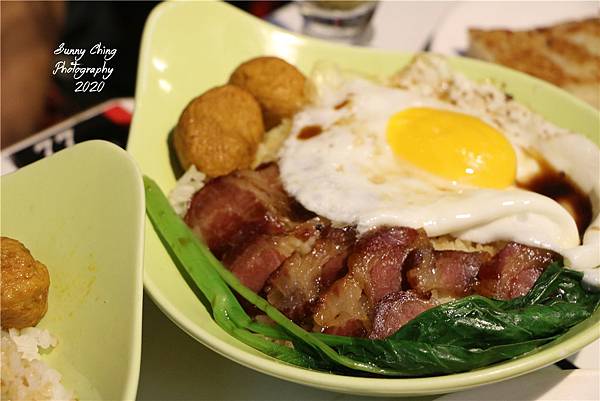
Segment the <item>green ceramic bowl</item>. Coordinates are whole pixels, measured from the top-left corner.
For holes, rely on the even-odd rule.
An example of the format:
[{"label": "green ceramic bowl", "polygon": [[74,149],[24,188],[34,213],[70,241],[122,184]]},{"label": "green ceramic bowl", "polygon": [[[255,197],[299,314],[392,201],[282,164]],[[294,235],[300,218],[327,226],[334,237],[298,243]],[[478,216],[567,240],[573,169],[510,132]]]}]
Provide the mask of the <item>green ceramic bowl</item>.
[{"label": "green ceramic bowl", "polygon": [[135,162],[125,151],[107,142],[91,141],[63,151],[1,178],[1,235],[17,239],[27,246],[35,258],[43,262],[48,268],[51,280],[48,311],[38,326],[47,329],[58,338],[59,343],[55,349],[44,357],[48,364],[63,373],[63,385],[75,391],[79,400],[135,400],[139,374],[141,346],[143,229],[144,223],[144,197],[141,177]]},{"label": "green ceramic bowl", "polygon": [[[169,159],[167,136],[176,123],[181,112],[189,100],[211,87],[225,83],[233,70],[243,61],[259,55],[274,55],[286,59],[306,73],[317,60],[331,60],[346,68],[368,73],[391,74],[407,63],[412,55],[361,48],[341,46],[289,33],[246,14],[226,4],[210,2],[172,2],[159,5],[148,19],[144,33],[137,81],[136,110],[130,135],[129,148],[144,173],[157,181],[164,191],[169,191],[176,183]],[[324,389],[364,395],[400,395],[435,394],[460,390],[517,376],[548,365],[569,355],[600,336],[600,311],[557,342],[532,355],[471,372],[431,378],[399,379],[379,379],[348,377],[304,370],[283,364],[242,344],[221,330],[213,321],[205,308],[180,275],[149,224],[147,224],[144,284],[153,299],[172,320],[194,338],[219,353],[246,366],[280,378]],[[573,129],[591,137],[598,143],[600,120],[596,111],[559,89],[523,74],[499,66],[461,58],[451,58],[452,67],[475,79],[492,78],[516,98],[558,125]]]}]

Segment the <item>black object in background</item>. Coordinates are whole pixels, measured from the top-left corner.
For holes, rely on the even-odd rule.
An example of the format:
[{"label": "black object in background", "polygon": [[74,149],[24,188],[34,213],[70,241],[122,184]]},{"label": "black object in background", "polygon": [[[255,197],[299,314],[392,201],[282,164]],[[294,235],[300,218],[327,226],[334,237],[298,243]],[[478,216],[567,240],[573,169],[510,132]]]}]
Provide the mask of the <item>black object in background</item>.
[{"label": "black object in background", "polygon": [[[102,66],[103,55],[89,55],[89,49],[99,42],[107,48],[117,49],[117,53],[110,62],[114,70],[101,92],[74,92],[75,85],[73,75],[62,75],[58,74],[53,77],[67,103],[75,104],[75,108],[80,110],[113,98],[122,97],[130,97],[134,95],[138,58],[141,39],[145,22],[149,14],[159,2],[137,2],[125,1],[121,2],[66,2],[66,21],[63,34],[58,43],[65,43],[65,48],[82,48],[88,50],[84,58],[86,66]],[[56,57],[64,60],[64,54]]]},{"label": "black object in background", "polygon": [[39,133],[34,137],[15,145],[16,149],[9,154],[3,154],[2,158],[9,158],[12,164],[17,169],[49,156],[59,151],[85,141],[92,140],[106,140],[125,149],[127,142],[132,115],[129,107],[122,104],[120,100],[112,100],[85,111],[57,125]]},{"label": "black object in background", "polygon": [[[64,42],[66,48],[79,48],[88,49],[84,58],[86,66],[102,66],[103,57],[88,54],[90,48],[99,42],[105,47],[118,50],[115,56],[110,62],[110,66],[114,67],[114,72],[106,82],[101,92],[74,92],[75,81],[72,75],[59,75],[53,76],[55,82],[59,88],[62,99],[57,101],[57,108],[72,111],[82,110],[110,99],[134,96],[139,52],[144,25],[148,16],[159,1],[134,1],[88,2],[66,2],[66,21],[62,36],[57,45]],[[288,1],[228,1],[233,5],[259,17],[265,17],[274,10],[288,3]],[[54,60],[65,59],[65,55],[60,55]]]}]

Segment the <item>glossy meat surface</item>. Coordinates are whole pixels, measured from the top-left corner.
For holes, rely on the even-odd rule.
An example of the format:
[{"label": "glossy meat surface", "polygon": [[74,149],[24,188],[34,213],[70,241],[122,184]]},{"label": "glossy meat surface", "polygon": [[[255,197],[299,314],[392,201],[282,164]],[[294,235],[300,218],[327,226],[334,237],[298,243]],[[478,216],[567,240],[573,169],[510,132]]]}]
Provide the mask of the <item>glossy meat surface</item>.
[{"label": "glossy meat surface", "polygon": [[217,257],[221,257],[229,250],[248,239],[260,234],[281,234],[287,231],[291,226],[290,217],[292,213],[291,205],[292,201],[285,192],[279,180],[279,173],[278,168],[274,163],[258,170],[241,170],[228,175],[211,180],[199,191],[193,196],[190,207],[185,217],[185,221],[199,237],[203,238],[211,250]]},{"label": "glossy meat surface", "polygon": [[457,298],[467,296],[473,292],[473,287],[476,283],[479,270],[483,264],[490,260],[491,256],[488,252],[474,252],[452,251],[434,251],[435,263],[427,266],[421,265],[407,272],[407,278],[411,286],[414,290],[422,295],[426,295],[433,294],[437,297],[450,297]]},{"label": "glossy meat surface", "polygon": [[381,300],[375,307],[372,330],[368,337],[372,339],[383,339],[389,337],[397,331],[404,325],[423,312],[437,305],[434,300],[427,300],[419,297],[414,293],[410,291],[399,291],[388,295]]},{"label": "glossy meat surface", "polygon": [[274,272],[293,254],[307,248],[309,249],[320,234],[321,221],[318,217],[299,225],[287,233],[274,235],[260,234],[246,242],[238,245],[237,249],[233,249],[224,256],[223,262],[238,278],[245,285],[257,293],[261,291],[270,275]]},{"label": "glossy meat surface", "polygon": [[366,332],[370,331],[372,314],[374,306],[387,295],[402,290],[402,273],[404,268],[419,266],[425,266],[433,263],[433,249],[424,231],[403,227],[383,227],[371,231],[363,235],[357,242],[348,259],[348,274],[339,280],[322,296],[315,314],[315,325],[323,332],[347,331],[343,329],[349,324],[358,321],[363,322],[363,328]]},{"label": "glossy meat surface", "polygon": [[550,263],[560,259],[559,255],[551,251],[510,242],[503,248],[486,264],[479,270],[479,281],[474,290],[479,294],[487,297],[504,300],[512,299],[526,294],[531,288],[544,270]]},{"label": "glossy meat surface", "polygon": [[266,291],[268,301],[291,319],[298,322],[303,322],[312,311],[314,305],[322,291],[330,286],[332,282],[344,272],[346,259],[350,249],[355,240],[355,231],[349,227],[343,229],[328,227],[316,241],[311,251],[304,254],[297,252],[287,259],[281,267],[271,277]]}]

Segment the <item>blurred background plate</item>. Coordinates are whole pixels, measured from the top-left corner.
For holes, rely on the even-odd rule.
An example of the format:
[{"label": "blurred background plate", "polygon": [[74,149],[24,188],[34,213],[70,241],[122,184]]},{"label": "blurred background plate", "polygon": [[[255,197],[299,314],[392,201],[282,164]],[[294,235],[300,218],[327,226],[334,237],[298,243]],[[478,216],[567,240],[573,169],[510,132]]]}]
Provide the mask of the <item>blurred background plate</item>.
[{"label": "blurred background plate", "polygon": [[600,7],[597,1],[530,1],[526,2],[520,1],[516,2],[506,1],[486,1],[484,2],[457,2],[449,11],[441,21],[434,34],[430,50],[441,54],[454,55],[464,54],[468,46],[468,28],[526,30],[572,20],[595,16],[599,14]]}]

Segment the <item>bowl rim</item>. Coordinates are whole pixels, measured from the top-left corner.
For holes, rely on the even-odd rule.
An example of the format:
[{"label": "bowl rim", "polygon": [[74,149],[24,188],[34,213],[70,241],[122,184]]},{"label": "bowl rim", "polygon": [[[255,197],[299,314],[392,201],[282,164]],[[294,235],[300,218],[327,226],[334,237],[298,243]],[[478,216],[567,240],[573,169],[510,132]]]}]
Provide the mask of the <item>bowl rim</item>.
[{"label": "bowl rim", "polygon": [[[339,375],[311,370],[287,364],[266,355],[255,355],[245,350],[242,343],[237,347],[205,331],[177,308],[162,292],[159,284],[144,272],[144,286],[149,296],[162,312],[181,329],[199,342],[221,355],[242,365],[274,377],[318,388],[353,394],[388,396],[392,395],[401,396],[438,394],[457,391],[513,378],[544,367],[564,358],[592,342],[600,337],[600,320],[582,332],[561,341],[560,351],[544,348],[521,357],[471,371],[440,376],[412,378],[367,378]],[[164,2],[154,8],[147,20],[143,34],[138,67],[136,90],[136,101],[138,105],[143,102],[142,87],[147,80],[154,31],[163,14],[174,7],[178,7],[183,3],[175,2]],[[259,19],[225,3],[211,2],[212,7],[228,8],[229,12],[237,18],[247,18],[262,29],[280,32],[298,37],[305,42],[335,47],[344,47],[366,54],[384,54],[409,55],[415,53],[410,53],[337,44],[291,32]],[[587,113],[596,111],[593,107],[545,81],[499,65],[457,56],[444,56],[450,60],[483,67],[489,70],[504,71],[522,79],[526,79],[548,91],[555,92],[558,96],[567,97],[580,108],[587,109]],[[138,124],[139,114],[134,114],[131,132],[135,132]],[[600,317],[599,311],[588,319]]]}]

